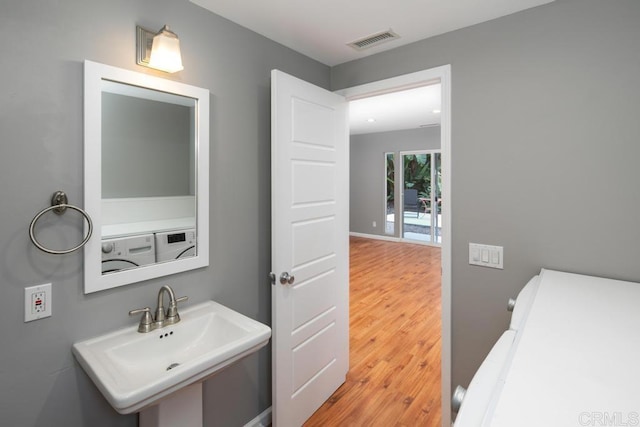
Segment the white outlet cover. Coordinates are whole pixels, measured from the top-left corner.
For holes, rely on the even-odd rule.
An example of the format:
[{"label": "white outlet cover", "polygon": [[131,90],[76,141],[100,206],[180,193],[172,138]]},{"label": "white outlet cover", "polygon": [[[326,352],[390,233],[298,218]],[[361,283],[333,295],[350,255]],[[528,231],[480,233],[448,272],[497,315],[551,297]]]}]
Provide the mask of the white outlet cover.
[{"label": "white outlet cover", "polygon": [[[52,296],[52,288],[51,283],[45,283],[47,284],[38,285],[25,288],[24,300],[25,308],[24,314],[25,316],[25,322],[29,322],[35,320],[50,317],[52,312],[51,308]],[[41,307],[40,309],[36,309],[34,302],[36,294],[38,294],[43,297]]]}]

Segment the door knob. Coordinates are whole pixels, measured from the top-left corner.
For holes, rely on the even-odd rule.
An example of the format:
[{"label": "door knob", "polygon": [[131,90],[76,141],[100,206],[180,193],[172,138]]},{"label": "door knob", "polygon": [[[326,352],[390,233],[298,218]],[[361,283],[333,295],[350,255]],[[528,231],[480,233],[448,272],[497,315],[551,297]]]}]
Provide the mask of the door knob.
[{"label": "door knob", "polygon": [[290,285],[294,283],[295,279],[295,277],[287,272],[283,272],[280,276],[280,283],[284,285],[288,284]]}]

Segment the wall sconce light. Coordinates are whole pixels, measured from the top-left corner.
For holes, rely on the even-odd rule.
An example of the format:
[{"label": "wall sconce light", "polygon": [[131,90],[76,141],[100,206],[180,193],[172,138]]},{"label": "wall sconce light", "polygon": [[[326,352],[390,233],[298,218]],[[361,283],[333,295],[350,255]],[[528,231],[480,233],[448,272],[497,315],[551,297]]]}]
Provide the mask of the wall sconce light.
[{"label": "wall sconce light", "polygon": [[137,26],[137,64],[167,72],[172,73],[183,70],[178,36],[165,25],[158,33]]}]

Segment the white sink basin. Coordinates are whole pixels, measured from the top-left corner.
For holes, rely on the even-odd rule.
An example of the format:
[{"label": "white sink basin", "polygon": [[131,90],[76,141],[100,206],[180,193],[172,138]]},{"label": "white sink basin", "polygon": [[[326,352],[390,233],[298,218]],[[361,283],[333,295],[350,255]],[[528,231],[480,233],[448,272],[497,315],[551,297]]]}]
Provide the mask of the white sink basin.
[{"label": "white sink basin", "polygon": [[180,310],[181,319],[179,323],[144,333],[137,332],[137,325],[125,328],[91,339],[73,344],[73,352],[81,365],[108,401],[119,413],[124,414],[135,412],[184,387],[203,380],[228,365],[256,351],[267,344],[272,332],[269,327],[215,302],[209,301]]}]

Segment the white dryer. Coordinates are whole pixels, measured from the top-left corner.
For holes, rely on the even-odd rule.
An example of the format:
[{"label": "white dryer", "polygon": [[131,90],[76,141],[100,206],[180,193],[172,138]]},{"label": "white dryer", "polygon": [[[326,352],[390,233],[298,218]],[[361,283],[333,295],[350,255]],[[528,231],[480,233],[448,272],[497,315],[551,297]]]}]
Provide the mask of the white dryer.
[{"label": "white dryer", "polygon": [[156,263],[155,252],[155,241],[153,233],[135,236],[107,239],[102,239],[102,273],[104,274]]},{"label": "white dryer", "polygon": [[195,256],[196,252],[196,234],[195,229],[183,229],[185,230],[180,230],[158,233],[155,234],[156,253],[156,258],[158,262],[166,261]]}]

